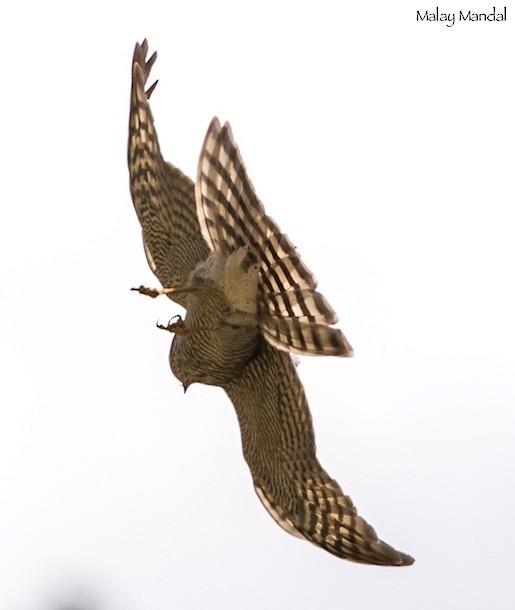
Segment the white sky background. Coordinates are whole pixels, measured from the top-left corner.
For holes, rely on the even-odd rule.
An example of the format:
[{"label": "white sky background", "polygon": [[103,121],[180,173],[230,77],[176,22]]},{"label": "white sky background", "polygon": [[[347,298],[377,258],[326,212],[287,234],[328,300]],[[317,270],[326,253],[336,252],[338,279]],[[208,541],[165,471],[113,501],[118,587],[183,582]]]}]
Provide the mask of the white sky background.
[{"label": "white sky background", "polygon": [[[508,6],[508,23],[416,23],[416,10],[434,10],[434,2],[182,3],[163,2],[63,4],[31,3],[3,9],[0,37],[3,56],[0,254],[0,607],[9,610],[148,610],[213,608],[508,609],[514,598],[515,299],[514,294],[514,90],[515,12]],[[146,36],[159,55],[152,76],[161,80],[151,101],[164,155],[192,176],[208,122],[214,114],[230,122],[259,196],[314,270],[357,354],[352,360],[303,358],[299,370],[313,413],[320,459],[384,540],[417,558],[412,568],[394,569],[353,565],[286,534],[275,525],[255,495],[242,453],[235,414],[223,390],[195,385],[185,395],[167,366],[171,336],[154,327],[180,311],[170,300],[150,300],[128,291],[132,285],[157,285],[145,261],[138,222],[129,197],[126,146],[133,43]],[[440,10],[491,10],[492,2],[440,4]]]}]

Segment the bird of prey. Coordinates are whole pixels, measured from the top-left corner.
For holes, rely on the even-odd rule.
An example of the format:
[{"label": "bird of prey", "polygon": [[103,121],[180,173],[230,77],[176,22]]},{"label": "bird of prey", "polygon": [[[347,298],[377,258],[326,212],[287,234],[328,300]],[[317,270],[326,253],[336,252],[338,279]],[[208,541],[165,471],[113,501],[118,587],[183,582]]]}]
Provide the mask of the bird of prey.
[{"label": "bird of prey", "polygon": [[169,358],[172,371],[186,388],[195,382],[223,387],[235,407],[241,431],[243,453],[250,470],[257,495],[274,520],[289,533],[312,542],[338,557],[369,564],[400,566],[413,564],[414,559],[380,540],[372,527],[358,514],[354,504],[317,461],[314,433],[306,397],[291,353],[352,356],[352,348],[342,332],[332,326],[337,320],[336,314],[316,288],[318,283],[289,239],[266,212],[253,187],[228,123],[222,126],[215,117],[210,124],[200,155],[196,184],[162,157],[149,101],[157,83],[145,89],[157,53],[147,59],[148,45],[146,41],[136,44],[133,57],[128,149],[131,197],[141,226],[147,262],[163,288],[154,290],[140,286],[139,292],[152,296],[164,293],[186,309],[185,317],[164,327],[174,335]]}]

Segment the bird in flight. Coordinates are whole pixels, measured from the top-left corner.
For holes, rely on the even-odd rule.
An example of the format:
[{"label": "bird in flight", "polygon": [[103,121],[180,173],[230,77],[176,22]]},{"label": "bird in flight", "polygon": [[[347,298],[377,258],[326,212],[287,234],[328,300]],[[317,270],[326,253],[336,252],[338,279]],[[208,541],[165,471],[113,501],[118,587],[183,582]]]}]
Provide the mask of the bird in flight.
[{"label": "bird in flight", "polygon": [[186,309],[186,317],[163,327],[174,334],[169,358],[172,371],[186,388],[196,382],[222,387],[234,405],[240,427],[244,457],[249,467],[257,495],[274,520],[289,533],[313,543],[339,557],[368,564],[401,566],[413,564],[414,559],[380,540],[372,527],[359,515],[351,500],[318,463],[312,420],[304,391],[291,353],[344,356],[352,356],[352,348],[343,333],[331,325],[337,322],[337,315],[317,288],[316,280],[289,239],[266,212],[253,187],[228,123],[222,126],[216,117],[211,122],[200,154],[196,183],[163,159],[149,103],[157,82],[145,89],[157,53],[148,58],[147,40],[135,46],[133,59],[128,148],[131,197],[141,226],[147,262],[163,288],[151,289],[141,286],[137,290],[152,297],[163,293]]}]

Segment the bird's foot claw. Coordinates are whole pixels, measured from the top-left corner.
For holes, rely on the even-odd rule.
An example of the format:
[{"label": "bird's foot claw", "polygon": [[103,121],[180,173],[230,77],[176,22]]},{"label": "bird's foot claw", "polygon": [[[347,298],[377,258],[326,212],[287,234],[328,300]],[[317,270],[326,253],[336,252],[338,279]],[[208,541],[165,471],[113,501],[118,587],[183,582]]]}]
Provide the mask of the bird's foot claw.
[{"label": "bird's foot claw", "polygon": [[[191,333],[195,333],[205,331],[212,330],[212,328],[204,326],[188,327],[185,322],[180,315],[177,315],[170,319],[170,320],[166,326],[159,323],[156,324],[157,328],[162,329],[175,334],[180,335],[185,335]],[[176,318],[178,322],[173,322]]]},{"label": "bird's foot claw", "polygon": [[137,288],[131,288],[131,291],[136,291],[143,295],[144,295],[148,296],[152,298],[156,298],[158,296],[162,293],[160,289],[156,289],[150,288],[142,285]]},{"label": "bird's foot claw", "polygon": [[193,292],[197,289],[189,287],[165,288],[159,289],[146,287],[146,286],[141,285],[137,288],[131,288],[132,291],[136,291],[144,295],[149,297],[154,298],[161,295],[189,293]]},{"label": "bird's foot claw", "polygon": [[[170,320],[166,326],[159,323],[156,324],[157,328],[165,330],[172,333],[179,334],[184,334],[188,332],[185,323],[180,315],[177,315],[170,319]],[[178,319],[177,323],[172,321]]]}]

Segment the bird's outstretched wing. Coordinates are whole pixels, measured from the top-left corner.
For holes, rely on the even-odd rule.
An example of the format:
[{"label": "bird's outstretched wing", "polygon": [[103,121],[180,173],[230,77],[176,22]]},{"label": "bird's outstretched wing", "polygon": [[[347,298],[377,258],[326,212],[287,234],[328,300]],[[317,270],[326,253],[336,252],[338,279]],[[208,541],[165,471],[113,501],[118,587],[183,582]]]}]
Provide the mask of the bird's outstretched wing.
[{"label": "bird's outstretched wing", "polygon": [[308,540],[339,557],[363,563],[396,566],[412,565],[413,558],[395,549],[379,539],[373,528],[358,514],[350,498],[343,493],[338,483],[323,470],[316,457],[315,439],[307,400],[290,355],[275,349],[262,340],[258,355],[246,365],[240,377],[224,386],[235,407],[241,430],[243,452],[250,469],[257,494],[273,518],[289,533]]},{"label": "bird's outstretched wing", "polygon": [[248,247],[256,256],[259,267],[259,277],[257,301],[259,329],[267,341],[279,349],[304,354],[352,356],[352,348],[341,330],[331,327],[339,318],[321,293],[316,291],[317,281],[314,275],[302,261],[298,252],[286,234],[282,232],[274,220],[266,214],[264,207],[255,192],[228,123],[222,127],[216,117],[210,123],[199,160],[196,188],[197,211],[203,236],[215,252],[227,255],[242,247]]},{"label": "bird's outstretched wing", "polygon": [[[146,40],[135,46],[132,67],[132,83],[129,125],[128,160],[131,193],[135,209],[142,228],[145,251],[149,265],[165,289],[184,286],[194,268],[209,255],[210,250],[201,233],[197,216],[193,181],[178,169],[163,160],[148,99],[156,86],[157,81],[145,92],[145,86],[156,57],[156,52],[147,60],[148,45]],[[185,302],[183,295],[175,294],[170,297],[184,306]]]}]

